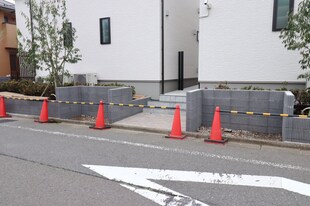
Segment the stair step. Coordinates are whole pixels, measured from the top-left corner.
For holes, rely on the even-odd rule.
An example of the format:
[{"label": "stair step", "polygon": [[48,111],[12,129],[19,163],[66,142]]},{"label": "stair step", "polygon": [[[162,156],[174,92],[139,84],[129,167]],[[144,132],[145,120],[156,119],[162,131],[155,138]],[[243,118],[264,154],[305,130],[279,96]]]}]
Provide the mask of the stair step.
[{"label": "stair step", "polygon": [[167,102],[181,102],[186,103],[186,96],[178,95],[160,95],[159,98],[160,101]]},{"label": "stair step", "polygon": [[[145,113],[156,114],[165,114],[174,115],[175,111],[176,110],[170,109],[157,109],[147,108],[143,108],[143,112]],[[181,115],[185,116],[186,115],[186,111],[184,110],[182,110],[180,111]]]}]

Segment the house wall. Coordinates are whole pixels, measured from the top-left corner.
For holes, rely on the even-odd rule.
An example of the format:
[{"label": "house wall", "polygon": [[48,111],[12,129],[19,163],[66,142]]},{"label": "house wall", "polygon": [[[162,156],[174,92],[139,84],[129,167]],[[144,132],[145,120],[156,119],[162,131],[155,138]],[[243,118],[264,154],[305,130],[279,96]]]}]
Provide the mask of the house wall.
[{"label": "house wall", "polygon": [[[16,35],[17,35],[15,23],[15,18],[14,14],[10,14],[0,9],[0,77],[3,76],[10,75],[11,71],[10,64],[10,56],[9,52],[6,48],[17,48],[17,46]],[[4,16],[8,17],[8,23],[2,23],[4,19]]]},{"label": "house wall", "polygon": [[[72,74],[87,73],[97,73],[99,82],[104,82],[131,83],[130,85],[136,86],[136,91],[140,94],[148,95],[156,99],[159,95],[161,91],[162,69],[162,56],[161,19],[162,15],[161,8],[161,0],[133,0],[129,1],[121,0],[116,1],[106,0],[94,0],[90,1],[74,0],[67,0],[67,9],[68,16],[74,28],[76,28],[78,38],[75,45],[81,50],[82,60],[76,64],[72,65],[67,64],[66,66]],[[193,82],[197,83],[198,53],[198,44],[194,35],[194,31],[198,29],[198,0],[165,0],[165,10],[169,11],[170,15],[165,20],[165,80],[169,81],[166,87],[169,91],[175,89],[178,69],[178,51],[185,51],[185,81],[186,86]],[[100,44],[100,39],[99,18],[110,17],[111,25],[111,44],[103,45]],[[22,12],[29,13],[28,9],[24,4],[24,0],[16,1],[18,26],[24,34],[26,31],[24,21],[20,13]],[[38,75],[44,76],[48,73],[38,71]],[[172,85],[170,81],[174,81]]]},{"label": "house wall", "polygon": [[[226,81],[233,86],[237,88],[246,85],[255,84],[262,87],[266,86],[280,88],[285,80],[292,87],[305,87],[305,81],[301,80],[297,80],[297,76],[302,72],[298,63],[300,57],[298,52],[288,51],[285,49],[279,37],[280,32],[272,32],[273,10],[274,1],[270,0],[262,0],[258,1],[252,0],[209,0],[211,7],[208,17],[202,17],[207,15],[207,10],[203,3],[204,1],[200,0],[200,24],[199,47],[199,81],[203,87],[212,87],[220,82]],[[295,0],[295,13],[298,3],[302,0]]]},{"label": "house wall", "polygon": [[[80,49],[83,56],[81,62],[77,64],[68,66],[73,73],[98,73],[98,78],[104,80],[160,80],[160,13],[160,1],[130,0],[132,1],[120,0],[116,1],[106,0],[94,0],[90,1],[76,0],[67,0],[68,16],[73,25],[77,30],[78,39],[75,45]],[[100,44],[99,18],[110,17],[111,25],[111,44],[105,45]],[[76,11],[83,11],[86,16]]]},{"label": "house wall", "polygon": [[199,26],[199,16],[198,12],[199,4],[199,0],[165,0],[164,3],[164,49],[165,69],[165,80],[169,80],[165,84],[165,91],[177,90],[178,68],[178,51],[184,51],[184,77],[186,86],[190,86],[197,83],[198,73],[198,44],[196,36],[196,32]]}]

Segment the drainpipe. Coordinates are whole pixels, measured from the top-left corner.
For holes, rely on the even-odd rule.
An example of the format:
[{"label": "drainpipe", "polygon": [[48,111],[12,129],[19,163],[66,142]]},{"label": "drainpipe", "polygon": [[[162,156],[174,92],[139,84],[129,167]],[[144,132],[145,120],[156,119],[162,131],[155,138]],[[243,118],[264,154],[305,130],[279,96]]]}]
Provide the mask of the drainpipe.
[{"label": "drainpipe", "polygon": [[161,94],[164,94],[164,0],[161,0],[161,65],[162,63],[161,68]]},{"label": "drainpipe", "polygon": [[[34,47],[33,49],[34,41],[34,37],[33,32],[34,34],[33,27],[33,17],[32,4],[32,0],[29,0],[29,9],[30,19],[31,39],[31,44],[32,42],[31,46],[33,48],[31,48],[33,51]],[[35,67],[33,73],[35,78],[36,74],[36,65],[33,67]]]}]

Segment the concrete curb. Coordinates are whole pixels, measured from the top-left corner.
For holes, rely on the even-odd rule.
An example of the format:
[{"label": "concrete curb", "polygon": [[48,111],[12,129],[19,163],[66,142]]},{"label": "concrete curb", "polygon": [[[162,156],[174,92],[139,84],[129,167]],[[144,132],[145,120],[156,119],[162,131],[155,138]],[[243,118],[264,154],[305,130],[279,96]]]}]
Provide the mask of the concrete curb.
[{"label": "concrete curb", "polygon": [[[227,139],[231,142],[246,143],[251,144],[273,146],[278,147],[295,149],[304,150],[310,150],[310,144],[303,143],[287,142],[274,141],[266,140],[239,138],[241,137],[230,137]],[[132,130],[136,131],[147,132],[163,134],[164,135],[169,134],[169,130],[153,128],[148,127],[134,126],[116,123],[109,125],[113,128],[128,130]],[[73,120],[54,118],[50,118],[52,119],[60,122],[73,124],[90,125],[94,124],[94,122],[84,121]],[[186,136],[198,138],[206,138],[209,136],[195,132],[183,132]],[[26,115],[16,114],[10,113],[10,115],[22,118],[35,119],[39,118],[37,117],[39,116],[30,115]]]}]

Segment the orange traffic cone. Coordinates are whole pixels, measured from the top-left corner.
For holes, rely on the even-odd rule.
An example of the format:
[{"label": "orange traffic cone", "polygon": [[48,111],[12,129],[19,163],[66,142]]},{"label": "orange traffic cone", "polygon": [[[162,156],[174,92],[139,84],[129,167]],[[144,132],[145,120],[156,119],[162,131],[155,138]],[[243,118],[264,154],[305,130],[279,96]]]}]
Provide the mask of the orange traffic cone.
[{"label": "orange traffic cone", "polygon": [[203,141],[211,143],[220,143],[224,144],[229,139],[223,139],[222,136],[221,128],[220,115],[220,107],[216,107],[213,121],[210,136],[210,138],[207,138]]},{"label": "orange traffic cone", "polygon": [[4,97],[2,95],[0,98],[0,118],[5,118],[12,117],[6,113],[6,109]]},{"label": "orange traffic cone", "polygon": [[96,124],[95,125],[90,127],[92,129],[96,129],[101,130],[106,129],[110,129],[111,127],[107,125],[105,125],[104,112],[104,105],[102,101],[101,100],[99,106],[96,120]]},{"label": "orange traffic cone", "polygon": [[48,117],[48,103],[47,99],[44,99],[42,106],[42,107],[40,115],[39,120],[35,120],[35,122],[42,123],[47,123],[49,122]]},{"label": "orange traffic cone", "polygon": [[183,139],[187,136],[183,135],[182,136],[181,126],[180,111],[180,107],[177,103],[176,108],[176,110],[175,111],[173,123],[171,133],[167,136],[164,137],[168,138],[179,139]]}]

